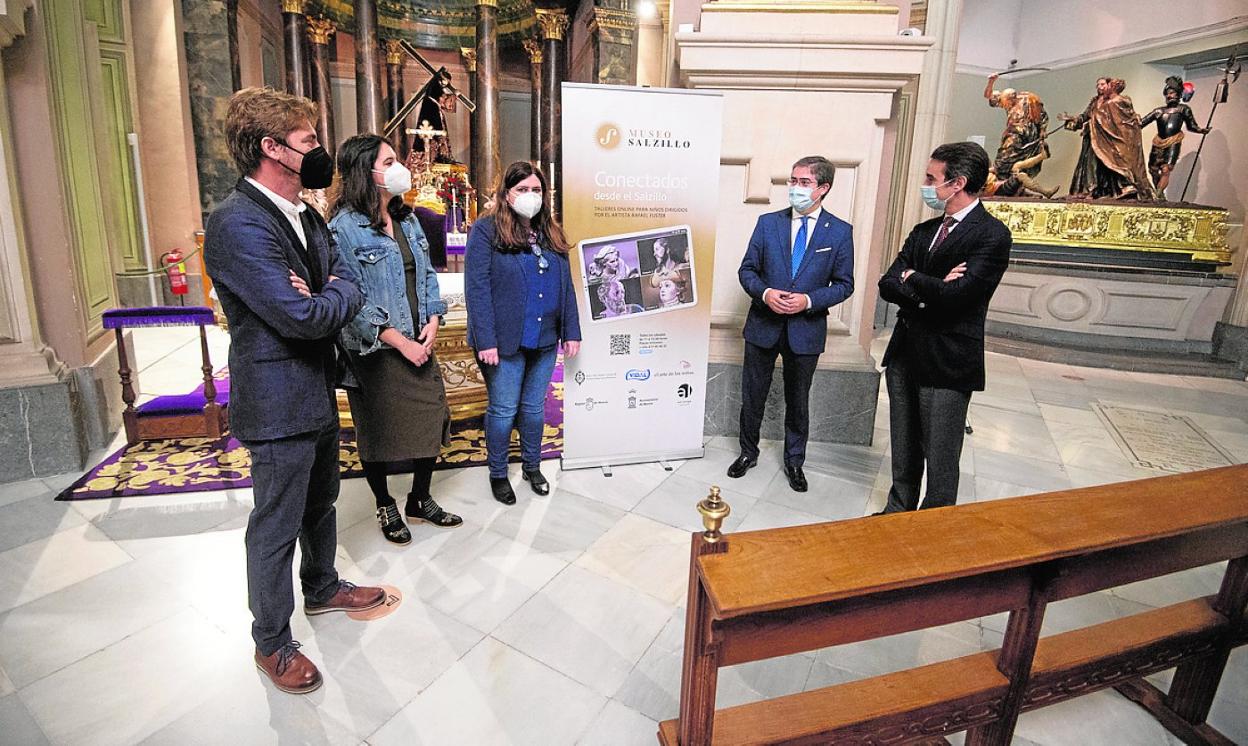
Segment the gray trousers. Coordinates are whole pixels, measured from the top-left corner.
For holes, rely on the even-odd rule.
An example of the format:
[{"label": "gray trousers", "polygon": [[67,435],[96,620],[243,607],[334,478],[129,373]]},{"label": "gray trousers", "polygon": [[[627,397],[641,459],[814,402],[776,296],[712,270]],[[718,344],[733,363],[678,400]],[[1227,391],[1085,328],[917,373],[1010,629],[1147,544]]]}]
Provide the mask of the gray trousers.
[{"label": "gray trousers", "polygon": [[890,489],[885,512],[912,510],[919,508],[919,492],[925,466],[927,471],[927,490],[921,508],[932,508],[956,504],[960,472],[959,467],[970,392],[921,386],[905,360],[895,358],[889,361],[885,376],[890,405],[891,466],[893,483]]},{"label": "gray trousers", "polygon": [[292,639],[289,621],[295,607],[291,569],[297,541],[301,550],[300,579],[305,602],[326,603],[338,590],[338,576],[334,566],[336,546],[336,501],[339,490],[338,453],[338,423],[324,429],[285,438],[243,443],[251,453],[254,500],[245,535],[249,608],[253,615],[252,636],[261,655],[271,655]]}]

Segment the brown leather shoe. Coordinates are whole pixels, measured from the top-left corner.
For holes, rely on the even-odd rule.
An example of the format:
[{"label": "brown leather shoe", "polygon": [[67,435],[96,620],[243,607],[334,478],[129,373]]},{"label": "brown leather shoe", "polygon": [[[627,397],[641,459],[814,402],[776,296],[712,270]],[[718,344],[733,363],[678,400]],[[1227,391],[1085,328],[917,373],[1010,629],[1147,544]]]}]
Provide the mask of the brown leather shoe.
[{"label": "brown leather shoe", "polygon": [[300,643],[291,641],[269,656],[265,656],[257,649],[254,656],[255,665],[269,677],[277,688],[284,692],[294,694],[306,694],[319,688],[323,681],[319,670],[308,658],[298,651]]},{"label": "brown leather shoe", "polygon": [[385,590],[379,587],[361,587],[340,579],[338,591],[324,604],[313,604],[305,601],[305,614],[314,615],[337,611],[361,611],[373,608],[385,602]]}]

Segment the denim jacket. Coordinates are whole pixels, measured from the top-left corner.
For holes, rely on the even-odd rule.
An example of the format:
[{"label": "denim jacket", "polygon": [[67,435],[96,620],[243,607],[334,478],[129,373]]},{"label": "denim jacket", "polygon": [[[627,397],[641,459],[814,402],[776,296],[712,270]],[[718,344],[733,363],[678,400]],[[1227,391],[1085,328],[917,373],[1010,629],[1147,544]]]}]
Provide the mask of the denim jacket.
[{"label": "denim jacket", "polygon": [[409,339],[415,339],[419,328],[428,322],[429,316],[438,315],[445,324],[446,303],[441,299],[437,275],[428,256],[428,242],[415,215],[408,217],[401,225],[413,253],[417,277],[418,307],[422,318],[413,320],[407,296],[403,262],[399,246],[395,240],[370,226],[368,218],[356,211],[342,210],[328,223],[336,241],[339,253],[360,279],[359,287],[366,299],[363,308],[342,331],[342,343],[350,350],[365,355],[385,346],[379,337],[382,330],[391,326]]}]

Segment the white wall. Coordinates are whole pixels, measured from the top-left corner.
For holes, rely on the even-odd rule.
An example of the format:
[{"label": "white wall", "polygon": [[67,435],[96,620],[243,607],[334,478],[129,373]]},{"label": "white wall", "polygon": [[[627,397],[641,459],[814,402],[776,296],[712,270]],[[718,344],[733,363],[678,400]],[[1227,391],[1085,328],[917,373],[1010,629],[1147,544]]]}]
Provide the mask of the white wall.
[{"label": "white wall", "polygon": [[962,23],[959,35],[957,62],[959,66],[998,70],[1007,68],[1011,60],[1017,58],[1019,24],[1024,4],[1022,0],[964,0]]},{"label": "white wall", "polygon": [[979,72],[989,68],[1002,69],[1014,58],[1020,66],[1065,66],[1102,54],[1113,56],[1140,50],[1145,47],[1173,43],[1201,32],[1230,31],[1232,26],[1248,24],[1248,3],[1243,0],[1101,0],[1052,0],[1025,2],[1021,0],[964,0],[963,22],[957,61],[962,70]]}]

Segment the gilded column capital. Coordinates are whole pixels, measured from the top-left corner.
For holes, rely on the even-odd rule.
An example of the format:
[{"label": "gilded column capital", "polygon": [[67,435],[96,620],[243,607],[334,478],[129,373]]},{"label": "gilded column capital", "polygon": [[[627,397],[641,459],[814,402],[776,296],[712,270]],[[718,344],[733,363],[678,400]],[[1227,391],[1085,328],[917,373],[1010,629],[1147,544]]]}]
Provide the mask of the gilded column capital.
[{"label": "gilded column capital", "polygon": [[561,9],[548,9],[540,8],[535,10],[536,18],[540,31],[540,35],[543,40],[564,40],[570,21],[565,11]]},{"label": "gilded column capital", "polygon": [[315,44],[324,45],[328,45],[331,37],[333,36],[336,30],[332,22],[323,16],[314,18],[309,17],[307,21],[308,25],[308,35],[311,42]]},{"label": "gilded column capital", "polygon": [[475,48],[467,47],[461,47],[459,51],[466,63],[468,72],[475,72],[477,67],[477,54]]},{"label": "gilded column capital", "polygon": [[298,14],[302,15],[305,11],[306,0],[281,0],[282,10],[283,13],[294,14]]},{"label": "gilded column capital", "polygon": [[528,54],[532,64],[541,64],[543,60],[542,46],[539,40],[532,38],[525,38],[522,43],[524,48]]},{"label": "gilded column capital", "polygon": [[402,65],[404,60],[404,53],[399,39],[391,38],[383,41],[386,57],[386,63],[389,65]]},{"label": "gilded column capital", "polygon": [[498,0],[476,0],[475,6],[484,6],[498,8]]}]

